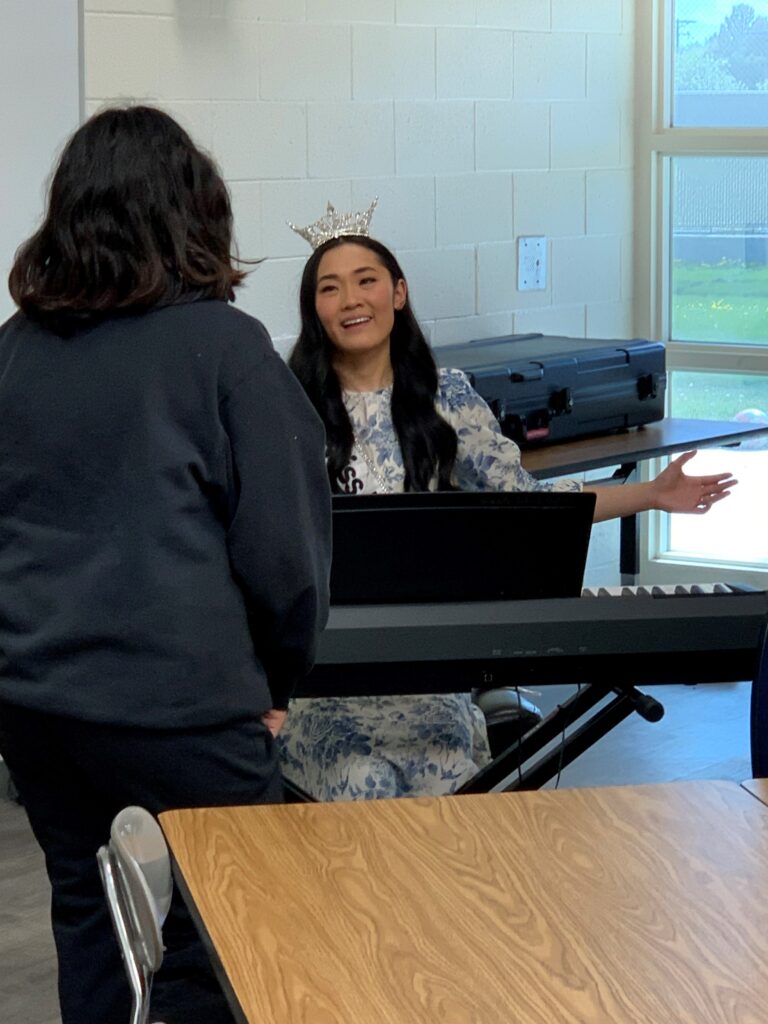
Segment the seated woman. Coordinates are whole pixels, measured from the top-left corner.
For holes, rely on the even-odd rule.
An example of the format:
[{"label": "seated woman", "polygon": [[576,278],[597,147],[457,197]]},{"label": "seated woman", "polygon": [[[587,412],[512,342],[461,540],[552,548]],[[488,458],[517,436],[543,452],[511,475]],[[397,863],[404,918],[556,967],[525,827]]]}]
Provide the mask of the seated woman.
[{"label": "seated woman", "polygon": [[[503,436],[493,414],[460,369],[438,369],[410,305],[406,279],[395,257],[385,246],[367,236],[367,223],[373,208],[360,215],[342,218],[329,206],[329,217],[300,231],[315,247],[303,273],[300,291],[301,332],[288,362],[326,425],[327,467],[333,492],[350,494],[457,489],[490,491],[580,490],[577,480],[537,481],[522,468],[519,446]],[[467,693],[448,695],[305,699],[293,701],[282,735],[285,776],[321,800],[453,793],[490,760],[484,718]],[[693,451],[671,463],[654,481],[616,487],[596,487],[596,521],[654,508],[672,512],[704,512],[728,494],[734,481],[728,473],[694,478],[682,472]],[[365,572],[365,551],[360,551],[360,571]]]}]

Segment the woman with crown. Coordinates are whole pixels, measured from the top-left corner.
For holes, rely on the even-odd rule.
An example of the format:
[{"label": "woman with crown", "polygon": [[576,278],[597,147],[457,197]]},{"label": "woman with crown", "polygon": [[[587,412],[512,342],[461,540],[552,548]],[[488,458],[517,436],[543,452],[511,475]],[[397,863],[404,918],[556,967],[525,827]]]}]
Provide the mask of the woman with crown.
[{"label": "woman with crown", "polygon": [[[327,216],[304,229],[289,225],[309,241],[314,250],[304,269],[300,289],[301,331],[288,362],[325,424],[327,468],[333,492],[351,494],[457,489],[483,491],[581,490],[579,480],[537,481],[522,468],[518,445],[503,435],[492,412],[459,369],[439,369],[411,308],[406,277],[392,252],[367,234],[376,200],[364,213],[341,215],[329,203]],[[444,695],[295,700],[282,734],[285,775],[318,798],[328,800],[451,793],[469,780],[490,758],[483,715],[467,693]],[[654,508],[672,512],[704,512],[727,495],[734,482],[729,473],[693,478],[682,471],[695,452],[684,453],[652,481],[615,488],[596,486],[595,522]]]}]

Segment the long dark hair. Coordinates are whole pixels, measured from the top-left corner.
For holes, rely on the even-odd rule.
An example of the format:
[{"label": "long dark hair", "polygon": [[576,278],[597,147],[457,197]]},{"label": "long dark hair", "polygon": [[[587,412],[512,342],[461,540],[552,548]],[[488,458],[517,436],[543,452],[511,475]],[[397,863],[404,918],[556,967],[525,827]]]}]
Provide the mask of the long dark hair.
[{"label": "long dark hair", "polygon": [[[403,308],[394,312],[394,323],[390,340],[390,357],[393,369],[392,416],[405,467],[405,491],[425,491],[436,475],[439,490],[451,489],[451,476],[457,452],[457,437],[454,430],[435,410],[438,381],[437,366],[407,298]],[[343,402],[341,386],[332,364],[333,348],[316,312],[316,288],[319,263],[326,252],[342,244],[357,244],[373,252],[390,275],[394,284],[405,278],[397,259],[385,246],[372,238],[360,236],[344,236],[327,242],[315,250],[305,266],[300,287],[301,330],[288,362],[323,420],[326,429],[328,473],[333,491],[339,491],[339,475],[350,461],[354,441],[352,425]]]},{"label": "long dark hair", "polygon": [[232,264],[232,212],[227,189],[212,159],[198,149],[177,122],[161,110],[145,106],[107,109],[93,116],[74,133],[63,151],[50,183],[47,210],[41,227],[19,249],[9,277],[10,295],[27,315],[61,331],[114,312],[135,311],[178,301],[188,295],[229,300],[246,274]]}]

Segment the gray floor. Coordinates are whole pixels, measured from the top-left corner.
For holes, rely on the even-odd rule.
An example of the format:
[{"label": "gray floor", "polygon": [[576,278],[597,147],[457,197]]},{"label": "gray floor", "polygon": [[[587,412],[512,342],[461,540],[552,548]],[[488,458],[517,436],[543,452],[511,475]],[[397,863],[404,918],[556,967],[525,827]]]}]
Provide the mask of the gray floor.
[{"label": "gray floor", "polygon": [[0,803],[0,1020],[5,1024],[60,1024],[55,987],[55,956],[48,918],[49,890],[41,854],[31,834],[24,811],[4,798]]},{"label": "gray floor", "polygon": [[[633,715],[562,772],[560,787],[636,783],[699,778],[744,779],[750,777],[749,744],[749,687],[748,683],[689,687],[673,686],[646,689],[664,703],[666,713],[661,722],[652,725]],[[48,890],[41,856],[28,829],[23,811],[13,803],[0,799],[0,1023],[5,1024],[60,1024],[55,995],[55,961],[48,923]],[[615,531],[600,528],[591,555],[587,582],[611,583],[617,542]],[[546,712],[573,691],[571,687],[547,687],[535,699]]]}]

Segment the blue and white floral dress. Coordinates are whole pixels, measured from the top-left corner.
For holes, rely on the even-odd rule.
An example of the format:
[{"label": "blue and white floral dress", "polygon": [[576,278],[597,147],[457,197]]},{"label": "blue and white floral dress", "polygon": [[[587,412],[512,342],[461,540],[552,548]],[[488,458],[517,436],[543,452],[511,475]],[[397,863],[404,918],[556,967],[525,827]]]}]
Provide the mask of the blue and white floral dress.
[{"label": "blue and white floral dress", "polygon": [[[417,795],[439,795],[453,793],[491,759],[483,715],[468,693],[455,694],[296,699],[292,704],[281,734],[284,775],[320,800],[361,799]],[[441,369],[436,408],[458,434],[458,449],[453,482],[461,490],[484,491],[580,490],[579,481],[563,479],[542,484],[522,468],[518,445],[503,436],[494,415],[460,370]],[[391,387],[372,392],[344,392],[344,402],[353,426],[356,446],[339,482],[342,491],[353,494],[381,491],[403,492],[404,467],[391,416]]]}]

